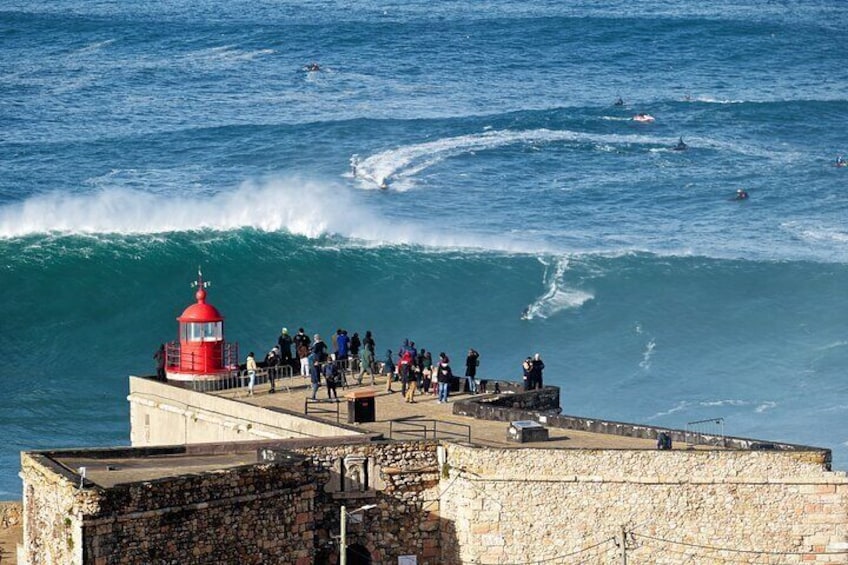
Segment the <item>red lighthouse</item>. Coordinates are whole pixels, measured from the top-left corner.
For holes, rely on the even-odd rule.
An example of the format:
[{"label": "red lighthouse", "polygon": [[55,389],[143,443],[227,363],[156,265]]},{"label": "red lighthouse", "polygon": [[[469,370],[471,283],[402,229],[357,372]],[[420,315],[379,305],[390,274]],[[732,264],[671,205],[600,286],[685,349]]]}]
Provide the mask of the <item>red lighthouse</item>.
[{"label": "red lighthouse", "polygon": [[238,356],[238,345],[225,343],[223,331],[223,317],[217,309],[206,301],[208,282],[204,282],[199,268],[198,279],[192,286],[196,286],[195,303],[187,307],[179,318],[178,341],[169,343],[166,350],[166,375],[168,380],[183,381],[209,380],[227,377],[237,368]]}]

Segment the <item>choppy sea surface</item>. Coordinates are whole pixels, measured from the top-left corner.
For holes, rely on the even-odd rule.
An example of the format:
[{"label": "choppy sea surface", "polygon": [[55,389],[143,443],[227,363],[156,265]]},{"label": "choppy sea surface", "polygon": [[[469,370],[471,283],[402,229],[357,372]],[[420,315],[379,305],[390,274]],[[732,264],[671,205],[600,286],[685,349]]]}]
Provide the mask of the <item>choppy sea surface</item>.
[{"label": "choppy sea surface", "polygon": [[[176,317],[193,299],[189,285],[199,264],[213,284],[208,299],[224,313],[227,340],[239,342],[242,352],[268,350],[283,326],[327,334],[339,327],[374,333],[381,352],[408,337],[429,350],[447,352],[460,367],[469,346],[481,352],[481,374],[516,379],[524,356],[539,352],[547,363],[546,382],[561,386],[563,410],[569,414],[682,428],[691,420],[725,418],[725,434],[830,447],[836,469],[848,469],[848,169],[834,166],[836,155],[848,151],[848,67],[845,60],[847,12],[842,1],[573,2],[273,1],[128,2],[61,0],[41,4],[0,0],[0,420],[0,499],[20,497],[19,451],[60,447],[129,444],[127,375],[153,373],[152,354],[159,343],[176,338]],[[634,122],[636,113],[650,113],[653,123]],[[740,187],[750,194],[746,202],[732,199]],[[688,149],[672,149],[681,137]]]}]

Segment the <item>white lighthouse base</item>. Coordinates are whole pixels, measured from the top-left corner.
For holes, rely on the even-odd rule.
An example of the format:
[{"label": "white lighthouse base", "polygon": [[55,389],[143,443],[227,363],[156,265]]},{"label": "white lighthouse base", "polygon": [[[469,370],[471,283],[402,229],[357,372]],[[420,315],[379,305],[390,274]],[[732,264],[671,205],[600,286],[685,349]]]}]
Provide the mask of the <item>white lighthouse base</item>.
[{"label": "white lighthouse base", "polygon": [[229,379],[236,379],[236,371],[225,370],[221,372],[201,374],[195,373],[166,371],[166,376],[167,380],[171,380],[184,382],[199,381],[217,381]]}]

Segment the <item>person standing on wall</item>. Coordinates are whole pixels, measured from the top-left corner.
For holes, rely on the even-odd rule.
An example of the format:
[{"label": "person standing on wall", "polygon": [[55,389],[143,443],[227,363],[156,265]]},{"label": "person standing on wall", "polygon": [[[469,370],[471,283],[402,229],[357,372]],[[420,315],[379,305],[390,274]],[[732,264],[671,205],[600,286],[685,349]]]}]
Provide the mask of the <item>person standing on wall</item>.
[{"label": "person standing on wall", "polygon": [[279,346],[274,346],[266,355],[264,362],[267,368],[270,385],[269,394],[275,393],[275,381],[281,360],[279,353]]},{"label": "person standing on wall", "polygon": [[522,364],[523,374],[523,387],[524,391],[529,391],[532,387],[532,372],[533,366],[532,359],[529,355]]},{"label": "person standing on wall", "polygon": [[532,361],[531,377],[532,383],[531,388],[538,389],[543,388],[543,370],[545,365],[541,358],[539,353],[536,353]]},{"label": "person standing on wall", "polygon": [[476,371],[479,364],[479,354],[473,348],[469,350],[466,360],[466,369],[465,373],[466,383],[466,392],[473,394],[477,394],[476,375]]},{"label": "person standing on wall", "polygon": [[165,372],[166,358],[165,345],[162,343],[154,354],[153,358],[156,363],[157,376],[157,380],[164,381],[166,380],[166,370]]},{"label": "person standing on wall", "polygon": [[248,355],[246,361],[246,368],[248,379],[248,395],[253,397],[256,376],[257,366],[254,355],[254,352],[250,351]]},{"label": "person standing on wall", "polygon": [[281,334],[278,339],[279,352],[281,357],[280,362],[281,366],[289,366],[293,371],[294,369],[292,357],[292,346],[293,342],[292,338],[289,334],[287,328],[283,327],[281,331]]},{"label": "person standing on wall", "polygon": [[439,356],[440,360],[439,364],[436,370],[439,389],[439,398],[438,403],[447,403],[449,395],[450,385],[453,375],[449,364],[449,360],[445,353],[441,352]]}]

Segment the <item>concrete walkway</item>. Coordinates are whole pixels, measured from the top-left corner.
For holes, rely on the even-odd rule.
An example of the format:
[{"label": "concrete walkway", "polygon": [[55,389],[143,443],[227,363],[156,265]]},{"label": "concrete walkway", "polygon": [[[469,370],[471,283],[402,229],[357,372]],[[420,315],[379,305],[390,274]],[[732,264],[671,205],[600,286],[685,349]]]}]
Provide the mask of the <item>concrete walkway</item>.
[{"label": "concrete walkway", "polygon": [[[411,439],[423,436],[412,433],[399,433],[398,427],[409,429],[425,426],[432,430],[435,425],[440,437],[457,441],[466,441],[469,428],[471,444],[521,448],[535,447],[548,449],[555,448],[621,449],[656,449],[656,442],[652,440],[588,432],[549,428],[549,441],[518,444],[507,440],[508,422],[488,421],[452,414],[453,402],[458,399],[467,399],[470,395],[465,393],[453,394],[447,404],[439,404],[435,396],[417,391],[413,403],[406,403],[400,392],[400,382],[392,382],[393,394],[385,391],[385,376],[378,376],[376,386],[354,384],[346,388],[339,387],[338,420],[341,424],[355,426],[365,431],[382,433],[388,439]],[[281,387],[278,379],[276,393],[270,394],[268,384],[256,386],[254,396],[247,396],[244,390],[219,392],[214,394],[263,407],[282,409],[301,414],[305,412],[306,398],[311,396],[311,386],[304,377],[294,377],[284,380],[288,387]],[[348,424],[348,402],[345,397],[349,392],[368,390],[375,392],[375,423]],[[336,423],[336,404],[327,402],[327,388],[323,387],[318,391],[317,398],[324,401],[309,406],[309,415],[330,422]],[[404,420],[407,424],[402,424],[397,420]]]}]

